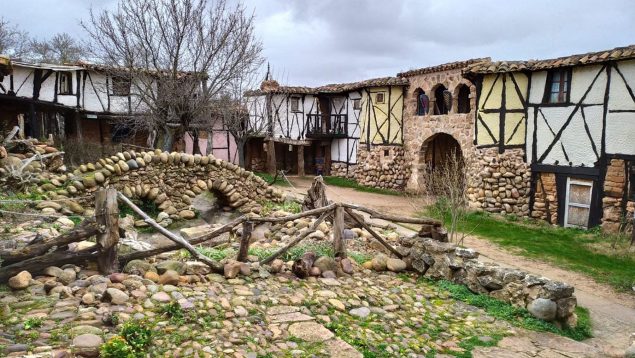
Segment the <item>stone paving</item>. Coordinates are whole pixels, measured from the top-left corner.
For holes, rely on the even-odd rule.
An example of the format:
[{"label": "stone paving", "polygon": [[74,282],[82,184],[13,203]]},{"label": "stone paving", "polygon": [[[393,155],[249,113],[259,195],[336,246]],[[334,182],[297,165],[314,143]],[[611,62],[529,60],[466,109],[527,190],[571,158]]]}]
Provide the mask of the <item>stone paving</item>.
[{"label": "stone paving", "polygon": [[[287,356],[360,357],[366,356],[385,357],[401,356],[422,357],[438,352],[461,355],[467,341],[477,339],[488,342],[513,332],[507,323],[499,322],[479,310],[447,298],[447,294],[426,283],[419,283],[404,274],[385,273],[379,274],[361,269],[352,276],[337,278],[309,278],[301,281],[288,273],[272,275],[262,269],[242,278],[229,279],[213,274],[208,275],[200,282],[191,284],[161,285],[134,275],[112,277],[116,282],[98,275],[84,277],[91,272],[79,271],[77,280],[68,284],[71,290],[92,292],[108,286],[111,298],[103,302],[78,299],[72,296],[59,298],[45,295],[44,285],[32,285],[26,291],[0,292],[0,305],[2,312],[0,323],[0,347],[7,356],[24,356],[28,350],[32,357],[63,357],[81,351],[88,355],[118,331],[117,325],[129,320],[140,320],[153,327],[154,338],[149,350],[151,356],[180,357],[283,357]],[[174,302],[178,303],[182,317],[169,316],[164,308]],[[117,294],[113,289],[124,294],[115,305],[113,299]]]}]

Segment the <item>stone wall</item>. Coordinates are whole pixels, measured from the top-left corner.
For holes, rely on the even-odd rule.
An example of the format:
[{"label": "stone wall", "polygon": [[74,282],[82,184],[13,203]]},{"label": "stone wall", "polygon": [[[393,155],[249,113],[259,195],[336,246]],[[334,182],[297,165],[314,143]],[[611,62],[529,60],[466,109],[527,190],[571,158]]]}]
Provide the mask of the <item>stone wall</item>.
[{"label": "stone wall", "polygon": [[466,286],[473,292],[490,296],[518,307],[526,307],[533,316],[548,321],[553,321],[565,327],[574,327],[577,323],[577,317],[574,311],[578,301],[574,295],[574,287],[567,284],[514,269],[502,267],[494,263],[485,263],[478,261],[479,254],[472,249],[459,247],[453,244],[441,242],[430,239],[415,237],[402,240],[402,244],[408,254],[404,259],[414,270],[435,279],[443,279]]},{"label": "stone wall", "polygon": [[42,205],[41,209],[51,213],[57,211],[80,214],[90,212],[94,205],[94,192],[103,187],[113,187],[128,197],[153,201],[163,213],[162,217],[190,219],[196,215],[190,208],[193,198],[204,191],[213,192],[223,204],[244,212],[259,212],[261,208],[259,201],[264,200],[280,201],[283,195],[279,190],[268,186],[264,180],[234,164],[216,158],[212,155],[205,156],[163,152],[157,150],[153,152],[141,152],[127,151],[102,159],[95,163],[83,164],[71,174],[57,175],[45,173],[39,189],[47,198],[57,200],[49,205]]},{"label": "stone wall", "polygon": [[556,177],[554,173],[537,173],[537,178],[535,186],[535,197],[531,217],[544,220],[555,225],[558,221],[557,215],[558,211],[557,189],[556,184]]},{"label": "stone wall", "polygon": [[613,159],[608,163],[604,184],[604,192],[605,196],[602,201],[603,211],[603,215],[602,226],[603,230],[610,232],[617,232],[621,229],[628,231],[633,230],[633,215],[635,211],[635,201],[628,200],[624,204],[624,197],[626,193],[628,180],[626,176],[626,162],[621,159]]},{"label": "stone wall", "polygon": [[352,164],[348,165],[348,170],[346,163],[338,162],[334,162],[331,164],[330,175],[340,177],[351,179],[355,179],[356,175],[355,175],[357,168],[357,164]]},{"label": "stone wall", "polygon": [[366,145],[359,145],[357,156],[358,164],[355,170],[355,179],[359,184],[372,187],[399,190],[403,190],[410,173],[410,169],[406,164],[403,147],[399,146],[392,146],[374,145],[368,150]]},{"label": "stone wall", "polygon": [[529,205],[531,174],[529,166],[524,162],[522,149],[507,149],[503,154],[499,153],[497,148],[487,148],[485,149],[476,149],[469,164],[471,168],[468,172],[468,198],[470,207],[494,213],[507,214],[513,214],[524,217],[529,216]]}]

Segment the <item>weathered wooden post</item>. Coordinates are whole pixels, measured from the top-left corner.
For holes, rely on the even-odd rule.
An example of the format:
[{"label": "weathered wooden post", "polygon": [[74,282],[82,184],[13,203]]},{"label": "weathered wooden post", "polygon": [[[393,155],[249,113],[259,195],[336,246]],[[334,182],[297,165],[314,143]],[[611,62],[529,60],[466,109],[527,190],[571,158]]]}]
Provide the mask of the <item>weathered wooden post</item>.
[{"label": "weathered wooden post", "polygon": [[344,208],[338,204],[335,209],[335,213],[333,221],[334,245],[334,251],[335,257],[340,258],[346,258],[346,246],[343,238],[344,222]]},{"label": "weathered wooden post", "polygon": [[247,261],[248,252],[250,244],[251,236],[253,229],[253,222],[247,221],[242,223],[242,232],[239,251],[237,257],[237,261],[243,262]]},{"label": "weathered wooden post", "polygon": [[95,196],[95,214],[97,224],[104,227],[103,232],[96,235],[97,242],[100,247],[100,254],[97,259],[98,267],[101,274],[109,274],[117,271],[117,246],[119,238],[118,215],[119,213],[117,201],[117,191],[112,188],[99,190]]}]

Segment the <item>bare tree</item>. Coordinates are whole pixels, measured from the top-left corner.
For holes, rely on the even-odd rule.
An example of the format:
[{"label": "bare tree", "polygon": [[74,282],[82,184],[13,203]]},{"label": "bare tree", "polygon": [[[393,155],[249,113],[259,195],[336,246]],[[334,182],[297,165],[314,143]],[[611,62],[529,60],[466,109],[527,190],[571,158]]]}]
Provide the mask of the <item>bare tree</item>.
[{"label": "bare tree", "polygon": [[27,46],[29,42],[28,33],[19,29],[16,25],[12,25],[9,21],[1,17],[0,18],[0,54],[4,54],[13,57],[23,57],[27,52]]},{"label": "bare tree", "polygon": [[261,44],[254,36],[254,14],[248,15],[242,5],[228,6],[226,0],[220,0],[210,3],[206,0],[121,0],[115,10],[96,13],[91,10],[90,20],[82,24],[92,39],[91,53],[99,62],[113,68],[113,76],[126,76],[131,84],[131,94],[137,98],[145,110],[143,115],[131,116],[123,122],[133,131],[139,130],[158,134],[163,149],[170,150],[175,139],[197,126],[208,125],[212,118],[212,105],[227,86],[253,72],[261,63]]},{"label": "bare tree", "polygon": [[77,62],[85,56],[85,51],[81,44],[68,33],[59,33],[47,40],[42,40],[32,39],[29,44],[29,56],[31,60],[48,63],[57,63],[61,64]]},{"label": "bare tree", "polygon": [[450,241],[461,245],[466,235],[458,232],[459,225],[464,221],[467,210],[468,203],[467,192],[467,178],[465,172],[465,168],[469,167],[469,160],[465,159],[461,154],[453,149],[443,157],[441,161],[435,166],[431,165],[427,167],[423,174],[422,193],[435,197],[440,214],[450,219],[449,236]]}]

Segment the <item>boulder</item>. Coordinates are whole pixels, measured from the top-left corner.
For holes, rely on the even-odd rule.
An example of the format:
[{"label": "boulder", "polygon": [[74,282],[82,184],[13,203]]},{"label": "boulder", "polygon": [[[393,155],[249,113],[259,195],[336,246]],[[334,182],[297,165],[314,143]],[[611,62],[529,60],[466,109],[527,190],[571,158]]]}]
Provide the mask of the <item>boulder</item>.
[{"label": "boulder", "polygon": [[389,271],[396,272],[400,272],[406,270],[407,266],[406,262],[400,259],[394,258],[390,258],[386,260],[386,267]]},{"label": "boulder", "polygon": [[28,287],[32,278],[32,275],[27,271],[23,271],[8,279],[8,284],[12,289],[19,290],[24,289]]},{"label": "boulder", "polygon": [[347,274],[352,274],[354,270],[353,267],[351,260],[349,258],[345,258],[340,261],[340,264],[342,271],[343,272]]},{"label": "boulder", "polygon": [[326,271],[331,271],[335,272],[337,269],[337,263],[333,258],[326,256],[320,256],[314,261],[313,265],[314,267],[318,267],[323,274]]},{"label": "boulder", "polygon": [[241,271],[241,264],[243,263],[233,260],[230,261],[224,265],[224,274],[225,278],[230,279],[236,278]]},{"label": "boulder", "polygon": [[106,293],[109,298],[111,303],[118,305],[120,305],[124,304],[128,302],[129,298],[128,294],[116,288],[107,288]]},{"label": "boulder", "polygon": [[183,210],[178,213],[179,217],[186,220],[194,219],[196,217],[196,213],[194,211],[190,210]]},{"label": "boulder", "polygon": [[144,260],[140,260],[132,260],[127,263],[122,271],[129,274],[136,274],[134,275],[144,276],[147,271],[157,272],[156,268],[151,264]]},{"label": "boulder", "polygon": [[73,339],[72,344],[74,348],[74,353],[79,356],[86,357],[98,357],[100,347],[103,343],[103,339],[99,336],[94,334],[82,334],[77,336]]},{"label": "boulder", "polygon": [[271,267],[271,272],[273,273],[277,273],[281,272],[284,266],[284,261],[283,261],[279,259],[274,259],[276,260],[273,260],[270,267]]},{"label": "boulder", "polygon": [[556,318],[557,310],[557,304],[553,301],[549,299],[542,298],[538,298],[529,303],[527,307],[528,311],[534,316],[540,319],[548,321],[552,321]]},{"label": "boulder", "polygon": [[186,265],[182,262],[174,260],[165,260],[156,265],[156,269],[159,274],[162,274],[169,270],[175,271],[180,275],[184,274],[186,269]]},{"label": "boulder", "polygon": [[366,318],[371,312],[369,308],[367,307],[361,307],[350,310],[349,313],[352,315],[361,318]]},{"label": "boulder", "polygon": [[387,269],[387,265],[388,257],[384,254],[380,253],[375,256],[372,260],[372,269],[379,272],[384,271]]},{"label": "boulder", "polygon": [[159,284],[166,285],[178,285],[180,276],[178,272],[173,270],[167,270],[159,277],[158,282]]}]

